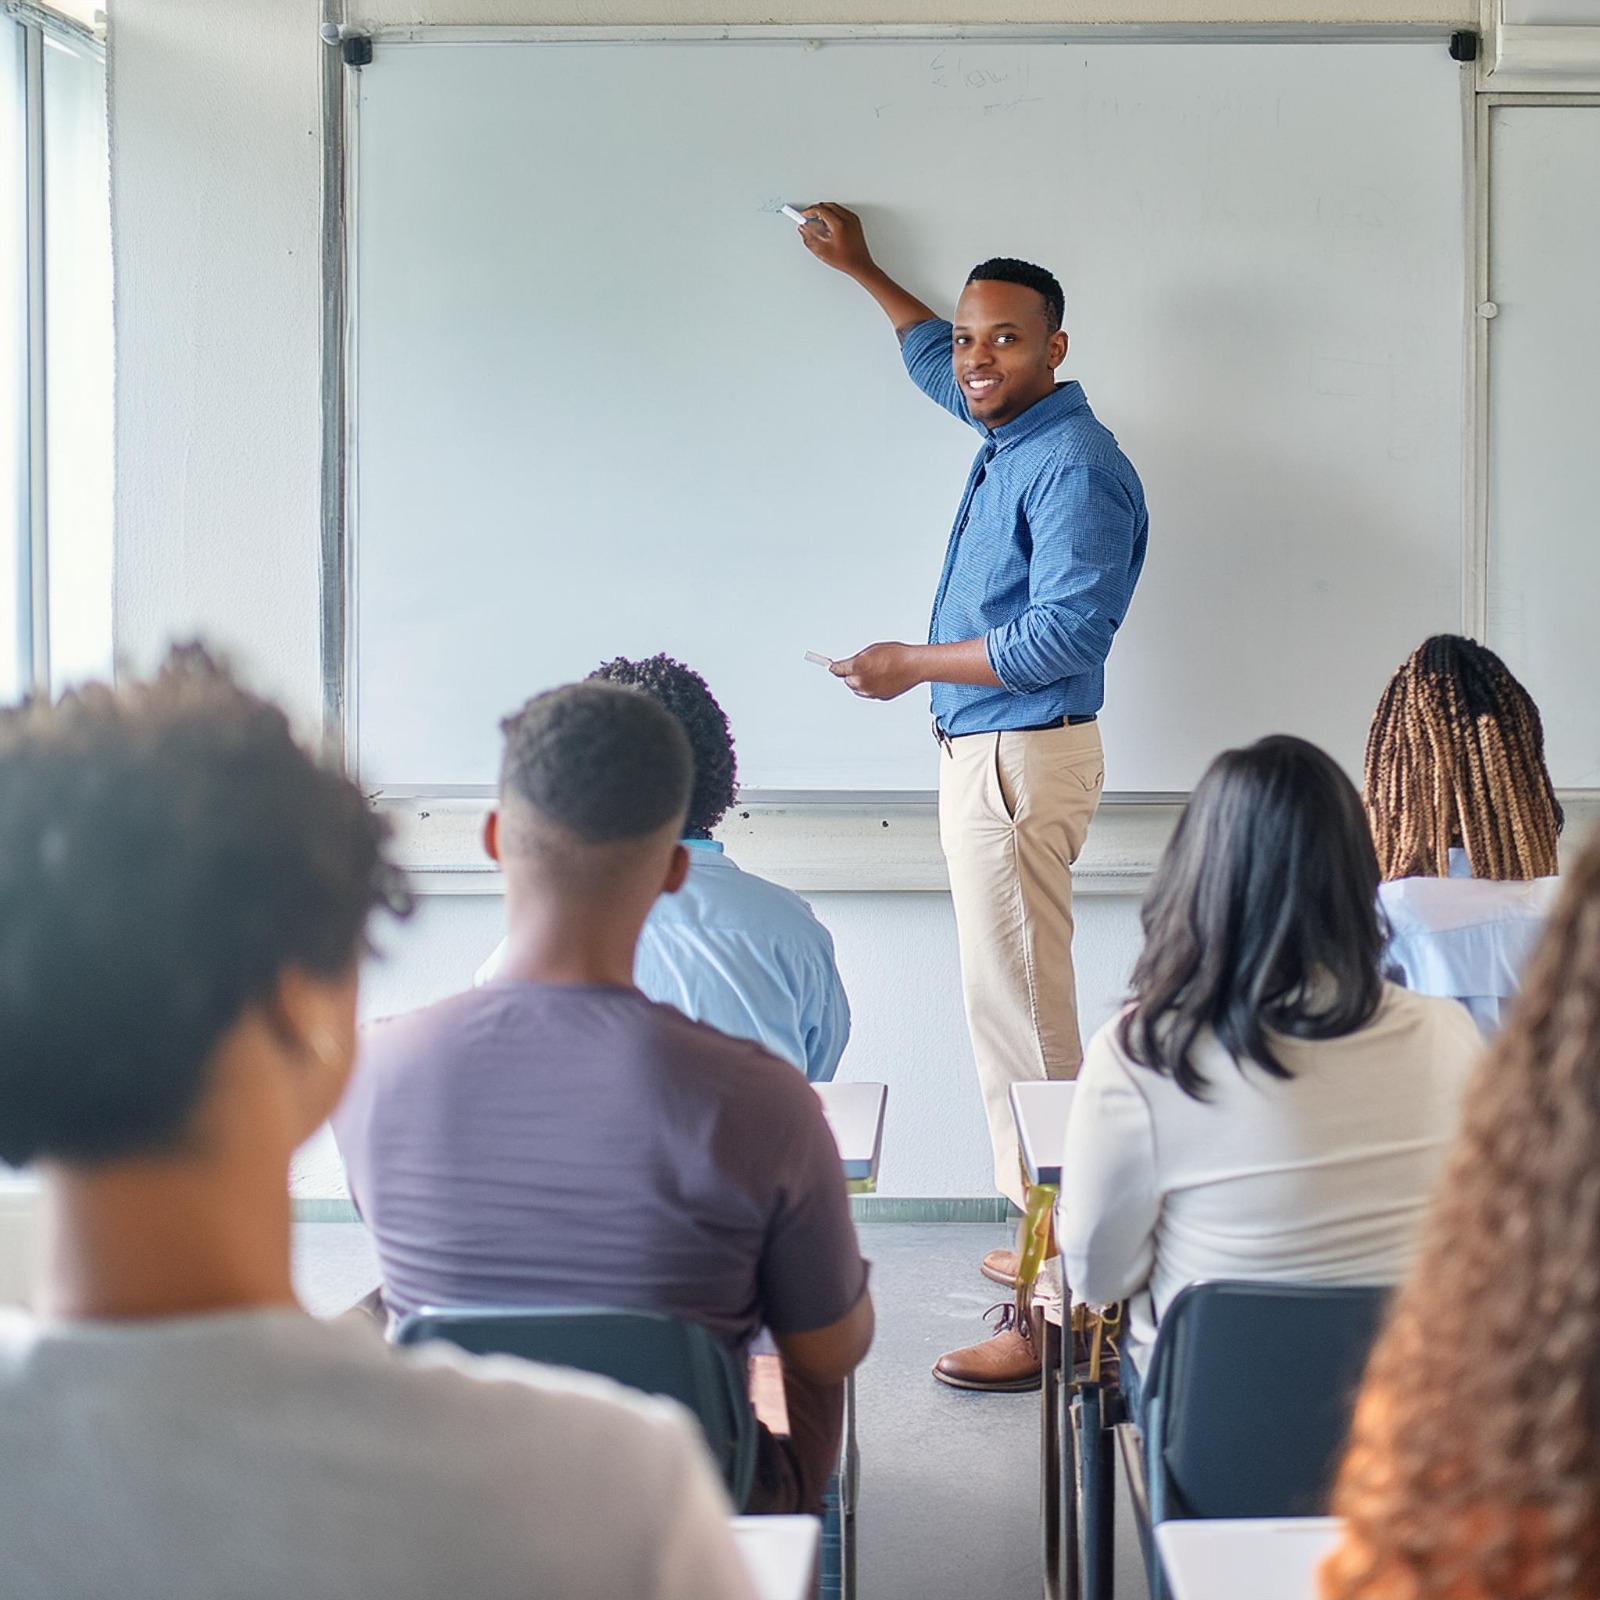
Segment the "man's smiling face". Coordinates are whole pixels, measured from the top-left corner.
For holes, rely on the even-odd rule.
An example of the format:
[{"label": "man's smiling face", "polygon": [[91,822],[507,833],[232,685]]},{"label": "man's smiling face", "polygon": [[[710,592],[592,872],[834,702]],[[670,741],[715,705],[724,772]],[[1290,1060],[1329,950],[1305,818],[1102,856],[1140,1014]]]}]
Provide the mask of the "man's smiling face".
[{"label": "man's smiling face", "polygon": [[994,429],[1014,419],[1053,391],[1056,369],[1065,357],[1068,341],[1065,332],[1051,329],[1045,298],[1033,288],[998,280],[979,280],[967,284],[958,301],[953,330],[952,367],[972,419]]}]

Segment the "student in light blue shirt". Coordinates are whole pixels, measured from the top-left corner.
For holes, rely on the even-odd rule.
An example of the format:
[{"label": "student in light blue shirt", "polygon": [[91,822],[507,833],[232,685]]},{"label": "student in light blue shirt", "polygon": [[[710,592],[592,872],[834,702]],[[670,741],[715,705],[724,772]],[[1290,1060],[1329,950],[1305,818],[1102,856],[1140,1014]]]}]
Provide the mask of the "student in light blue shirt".
[{"label": "student in light blue shirt", "polygon": [[1545,761],[1541,719],[1531,696],[1495,653],[1468,638],[1443,634],[1426,640],[1397,671],[1383,693],[1369,732],[1365,764],[1365,802],[1383,877],[1379,901],[1390,925],[1386,967],[1391,977],[1418,992],[1458,999],[1486,1034],[1496,1031],[1554,898],[1563,815]]},{"label": "student in light blue shirt", "polygon": [[[590,676],[635,688],[664,704],[686,728],[695,756],[695,782],[685,829],[691,869],[680,892],[660,897],[643,928],[637,949],[634,982],[644,994],[732,1037],[750,1039],[801,1069],[813,1083],[832,1080],[850,1034],[849,1003],[835,963],[832,938],[802,898],[785,888],[738,868],[710,833],[735,800],[737,768],[730,729],[724,712],[699,674],[663,654],[639,662],[618,657]],[[496,976],[506,953],[504,941],[475,976],[479,985]]]}]

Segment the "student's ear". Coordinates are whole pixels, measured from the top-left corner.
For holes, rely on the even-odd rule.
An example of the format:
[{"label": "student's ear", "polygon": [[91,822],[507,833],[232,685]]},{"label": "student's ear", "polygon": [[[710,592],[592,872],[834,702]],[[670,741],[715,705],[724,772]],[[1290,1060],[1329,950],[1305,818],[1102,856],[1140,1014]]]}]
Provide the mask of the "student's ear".
[{"label": "student's ear", "polygon": [[491,809],[484,820],[482,840],[485,851],[489,858],[499,864],[501,863],[499,828],[499,814],[497,810]]},{"label": "student's ear", "polygon": [[331,980],[292,966],[279,979],[275,1009],[287,1042],[292,1045],[297,1062],[291,1084],[300,1141],[308,1137],[326,1120],[341,1100],[352,1070],[356,1046],[357,965],[353,962],[348,972]]},{"label": "student's ear", "polygon": [[688,849],[680,842],[675,846],[662,887],[662,893],[675,894],[683,887],[688,874],[690,863],[690,855]]},{"label": "student's ear", "polygon": [[1047,345],[1049,364],[1052,370],[1058,368],[1065,359],[1069,346],[1069,339],[1065,330],[1058,330],[1051,334]]}]

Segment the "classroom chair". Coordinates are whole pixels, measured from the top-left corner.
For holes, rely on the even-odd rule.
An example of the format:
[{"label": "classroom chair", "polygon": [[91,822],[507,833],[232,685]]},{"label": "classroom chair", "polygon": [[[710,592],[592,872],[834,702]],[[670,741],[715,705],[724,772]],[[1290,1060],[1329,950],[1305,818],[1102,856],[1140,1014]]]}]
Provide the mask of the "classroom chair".
[{"label": "classroom chair", "polygon": [[736,1508],[744,1505],[754,1473],[758,1435],[742,1372],[728,1351],[700,1325],[661,1313],[610,1309],[523,1308],[428,1308],[404,1317],[394,1337],[397,1344],[410,1345],[441,1337],[474,1354],[505,1354],[607,1376],[630,1387],[677,1400],[696,1415]]},{"label": "classroom chair", "polygon": [[[401,1320],[394,1342],[407,1345],[442,1337],[475,1354],[502,1354],[597,1373],[645,1392],[666,1395],[683,1403],[697,1416],[736,1507],[744,1506],[754,1472],[757,1435],[744,1375],[727,1351],[702,1326],[661,1313],[610,1309],[428,1307]],[[832,1477],[824,1501],[820,1600],[851,1600],[855,1592],[855,1526],[859,1461],[855,1437],[854,1376],[847,1380],[844,1446],[840,1470]]]},{"label": "classroom chair", "polygon": [[1154,1526],[1170,1519],[1300,1517],[1324,1513],[1343,1447],[1356,1394],[1390,1291],[1380,1286],[1336,1286],[1215,1281],[1192,1284],[1180,1292],[1163,1316],[1145,1380],[1143,1437],[1131,1423],[1118,1430],[1153,1598],[1166,1600],[1168,1591],[1150,1533]]}]

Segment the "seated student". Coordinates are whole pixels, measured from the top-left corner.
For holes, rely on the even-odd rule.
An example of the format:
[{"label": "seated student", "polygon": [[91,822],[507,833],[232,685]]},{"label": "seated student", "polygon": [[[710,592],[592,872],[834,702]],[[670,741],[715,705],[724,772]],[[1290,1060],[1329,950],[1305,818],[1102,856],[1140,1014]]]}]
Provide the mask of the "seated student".
[{"label": "seated student", "polygon": [[1460,1130],[1430,1212],[1421,1247],[1370,1359],[1332,1508],[1348,1520],[1346,1538],[1321,1571],[1325,1600],[1527,1600],[1600,1595],[1600,972],[1600,843],[1591,843],[1570,873],[1525,975],[1523,991],[1467,1093]]},{"label": "seated student", "polygon": [[475,1361],[444,1345],[400,1353],[358,1325],[316,1323],[297,1306],[290,1276],[289,1158],[340,1097],[354,1054],[357,962],[372,907],[403,909],[405,889],[358,789],[296,747],[286,719],[192,650],[173,655],[155,682],[82,690],[57,705],[0,713],[0,1158],[39,1165],[55,1222],[40,1316],[0,1312],[0,1535],[8,1597],[120,1596],[132,1600],[278,1600],[289,1595],[371,1600],[629,1595],[747,1600],[752,1592],[726,1527],[727,1502],[687,1414],[596,1380],[507,1360]]},{"label": "seated student", "polygon": [[[831,1081],[849,1038],[851,1010],[835,964],[832,938],[798,894],[738,868],[710,835],[736,797],[736,762],[727,718],[700,675],[663,654],[637,662],[618,657],[597,670],[590,679],[628,685],[651,695],[681,721],[694,753],[694,784],[683,832],[691,866],[680,889],[657,899],[639,937],[633,982],[645,995],[733,1037],[750,1039],[803,1070],[810,1081]],[[499,974],[506,955],[504,940],[476,975],[480,984]]]},{"label": "seated student", "polygon": [[1303,740],[1278,735],[1218,757],[1196,788],[1143,904],[1146,943],[1133,973],[1131,1004],[1091,1041],[1077,1085],[1064,1160],[1058,1227],[1063,1273],[1075,1299],[1097,1304],[1131,1301],[1123,1383],[1137,1392],[1162,1313],[1181,1287],[1205,1277],[1345,1283],[1395,1282],[1411,1262],[1425,1200],[1456,1124],[1459,1095],[1481,1046],[1470,1018],[1452,1002],[1412,994],[1381,980],[1376,862],[1358,794],[1333,759]]},{"label": "seated student", "polygon": [[792,1435],[781,1441],[764,1431],[751,1509],[816,1511],[838,1455],[844,1379],[869,1348],[874,1321],[836,1147],[814,1092],[793,1068],[748,1041],[731,1039],[645,998],[631,983],[637,935],[659,893],[681,884],[689,863],[680,838],[692,781],[692,752],[680,723],[652,698],[615,685],[585,682],[536,697],[506,723],[499,809],[488,821],[486,845],[505,867],[509,945],[502,977],[371,1031],[335,1128],[355,1199],[378,1245],[386,1305],[401,1315],[424,1304],[589,1305],[661,1310],[701,1321],[741,1359],[763,1325],[774,1334],[783,1361]]},{"label": "seated student", "polygon": [[1540,715],[1528,693],[1493,652],[1466,638],[1444,635],[1427,639],[1398,670],[1380,698],[1366,745],[1364,796],[1383,879],[1379,896],[1391,930],[1385,966],[1409,989],[1461,1000],[1486,1034],[1496,1028],[1553,899],[1562,814],[1545,761]]}]

